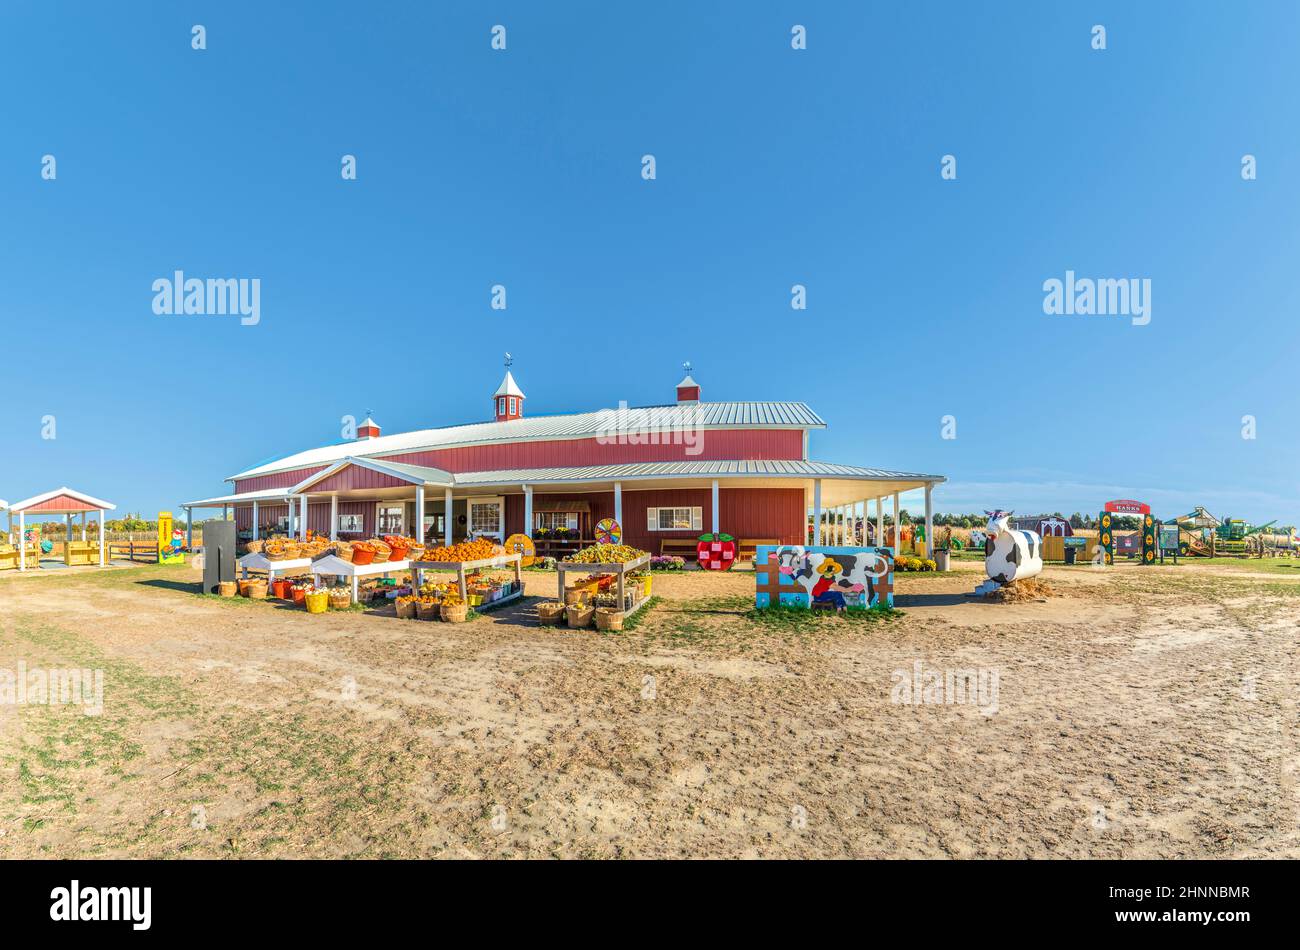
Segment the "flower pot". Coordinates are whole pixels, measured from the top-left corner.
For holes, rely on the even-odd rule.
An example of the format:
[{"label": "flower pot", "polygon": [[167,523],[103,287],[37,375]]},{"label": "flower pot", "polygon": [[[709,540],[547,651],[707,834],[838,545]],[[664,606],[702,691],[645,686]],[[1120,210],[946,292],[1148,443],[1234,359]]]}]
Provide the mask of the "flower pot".
[{"label": "flower pot", "polygon": [[328,592],[324,591],[319,591],[308,594],[304,597],[306,608],[309,613],[316,614],[327,612],[329,597]]}]

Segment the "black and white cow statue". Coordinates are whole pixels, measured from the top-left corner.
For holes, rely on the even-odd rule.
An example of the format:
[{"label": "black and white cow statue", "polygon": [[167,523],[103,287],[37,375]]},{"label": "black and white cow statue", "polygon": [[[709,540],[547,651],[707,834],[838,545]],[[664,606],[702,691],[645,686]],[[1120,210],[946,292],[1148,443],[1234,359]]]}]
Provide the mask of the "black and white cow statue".
[{"label": "black and white cow statue", "polygon": [[1043,568],[1041,538],[1037,532],[1010,528],[1009,520],[1013,512],[1000,510],[984,512],[990,517],[986,529],[985,563],[988,579],[976,589],[976,594],[983,595],[1019,579],[1027,579],[1040,573]]}]

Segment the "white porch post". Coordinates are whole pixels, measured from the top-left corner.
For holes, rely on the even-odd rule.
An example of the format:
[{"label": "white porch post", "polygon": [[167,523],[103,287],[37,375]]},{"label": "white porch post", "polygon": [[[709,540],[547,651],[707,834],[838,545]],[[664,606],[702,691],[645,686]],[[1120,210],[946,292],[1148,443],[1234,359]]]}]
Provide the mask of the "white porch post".
[{"label": "white porch post", "polygon": [[81,539],[83,543],[87,540],[87,521],[88,512],[83,511],[81,515]]},{"label": "white porch post", "polygon": [[106,566],[105,535],[105,521],[106,511],[100,509],[98,523],[99,561],[101,567]]},{"label": "white porch post", "polygon": [[878,546],[885,546],[883,514],[883,496],[877,496],[875,500],[876,514],[876,521],[875,544]]},{"label": "white porch post", "polygon": [[711,488],[712,518],[712,532],[716,535],[720,530],[719,480],[713,478]]},{"label": "white porch post", "polygon": [[[411,536],[423,544],[423,521],[425,505],[425,487],[421,484],[416,487],[415,499],[414,530]],[[336,500],[337,496],[332,496],[332,511]]]},{"label": "white porch post", "polygon": [[256,541],[259,537],[259,508],[257,500],[253,500],[251,512],[251,521],[252,539]]},{"label": "white porch post", "polygon": [[453,494],[452,490],[449,486],[445,491],[444,545],[448,547],[452,546],[453,530],[452,526],[453,520]]},{"label": "white porch post", "polygon": [[26,549],[25,528],[25,511],[19,511],[19,536],[18,540],[19,548],[19,566],[20,572],[25,571],[25,553]]},{"label": "white porch post", "polygon": [[301,497],[300,508],[301,506],[301,514],[299,528],[299,539],[306,540],[308,529],[308,497],[305,492]]},{"label": "white porch post", "polygon": [[70,512],[65,515],[65,556],[67,551],[67,545],[71,544],[73,540],[73,516]]},{"label": "white porch post", "polygon": [[813,546],[819,546],[821,543],[822,519],[823,515],[822,508],[822,483],[821,479],[814,479],[814,531]]},{"label": "white porch post", "polygon": [[337,540],[338,513],[338,498],[337,494],[331,494],[329,538],[332,542]]},{"label": "white porch post", "polygon": [[523,533],[530,537],[533,530],[533,488],[529,485],[524,485],[524,526]]},{"label": "white porch post", "polygon": [[934,549],[933,543],[932,502],[932,484],[927,483],[924,491],[925,505],[925,549],[924,556],[932,558]]},{"label": "white porch post", "polygon": [[901,546],[901,525],[899,517],[900,507],[900,493],[896,491],[893,495],[894,547],[895,552],[898,553]]},{"label": "white porch post", "polygon": [[622,501],[622,493],[621,482],[614,482],[614,519],[622,528],[623,524]]}]

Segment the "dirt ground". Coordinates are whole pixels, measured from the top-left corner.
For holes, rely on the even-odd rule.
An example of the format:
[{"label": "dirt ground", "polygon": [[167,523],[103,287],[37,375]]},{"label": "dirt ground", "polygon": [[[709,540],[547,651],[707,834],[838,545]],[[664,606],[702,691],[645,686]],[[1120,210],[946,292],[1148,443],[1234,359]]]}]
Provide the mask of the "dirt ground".
[{"label": "dirt ground", "polygon": [[655,600],[632,630],[609,635],[536,626],[536,598],[554,596],[554,574],[525,573],[527,600],[459,626],[351,612],[314,616],[281,605],[198,596],[190,568],[92,569],[0,578],[0,670],[79,668],[104,670],[104,712],[90,717],[75,705],[0,705],[0,857],[71,857],[1173,857],[1297,856],[1296,700],[1300,567],[1266,572],[1186,564],[1176,567],[1048,568],[1042,577],[1057,595],[1042,601],[995,605],[964,596],[983,577],[976,560],[943,575],[899,575],[895,616],[754,617],[752,573],[655,575]]}]

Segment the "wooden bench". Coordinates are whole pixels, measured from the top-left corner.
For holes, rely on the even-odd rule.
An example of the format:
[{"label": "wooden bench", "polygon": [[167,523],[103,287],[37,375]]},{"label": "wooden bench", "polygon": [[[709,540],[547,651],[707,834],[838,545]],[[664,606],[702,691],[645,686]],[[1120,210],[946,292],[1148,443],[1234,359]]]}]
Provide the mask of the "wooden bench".
[{"label": "wooden bench", "polygon": [[697,554],[698,542],[694,539],[661,539],[660,546],[660,556],[670,556],[674,555],[686,558],[688,560],[694,560]]},{"label": "wooden bench", "polygon": [[740,539],[737,543],[737,561],[754,561],[756,557],[756,550],[758,546],[780,546],[780,539],[766,538],[760,539]]}]

